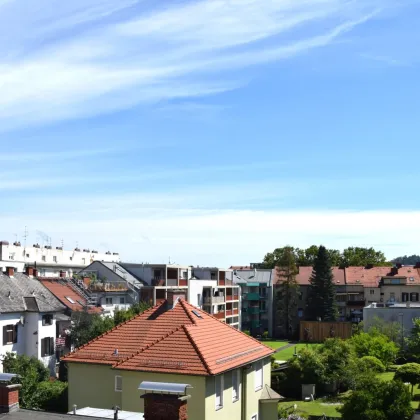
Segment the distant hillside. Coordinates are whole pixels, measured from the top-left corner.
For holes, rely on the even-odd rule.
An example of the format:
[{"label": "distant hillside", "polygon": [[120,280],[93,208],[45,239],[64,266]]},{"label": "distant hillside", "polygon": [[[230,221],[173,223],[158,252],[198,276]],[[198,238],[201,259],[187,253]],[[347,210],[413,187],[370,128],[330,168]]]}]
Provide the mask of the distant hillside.
[{"label": "distant hillside", "polygon": [[398,257],[392,260],[393,263],[399,263],[405,265],[414,265],[419,262],[420,262],[420,256],[418,255],[413,255],[409,256],[405,255],[405,256]]}]

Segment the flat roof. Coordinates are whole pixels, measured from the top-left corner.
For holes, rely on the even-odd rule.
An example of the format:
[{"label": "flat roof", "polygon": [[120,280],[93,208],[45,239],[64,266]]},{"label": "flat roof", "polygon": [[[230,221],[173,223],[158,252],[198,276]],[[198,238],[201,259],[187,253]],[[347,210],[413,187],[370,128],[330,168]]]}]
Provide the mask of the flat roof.
[{"label": "flat roof", "polygon": [[[80,416],[97,418],[108,419],[114,419],[114,409],[104,409],[88,407],[76,410],[76,416]],[[132,412],[128,411],[118,410],[118,420],[144,420],[143,413]],[[67,414],[73,414],[72,411]]]}]

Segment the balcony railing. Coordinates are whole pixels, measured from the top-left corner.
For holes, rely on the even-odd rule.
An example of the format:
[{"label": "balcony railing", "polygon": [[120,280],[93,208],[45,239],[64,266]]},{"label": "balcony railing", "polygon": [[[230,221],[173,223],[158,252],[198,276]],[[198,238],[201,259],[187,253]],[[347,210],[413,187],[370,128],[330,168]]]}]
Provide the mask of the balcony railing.
[{"label": "balcony railing", "polygon": [[239,314],[239,310],[237,309],[232,309],[230,310],[226,310],[226,316],[234,316]]},{"label": "balcony railing", "polygon": [[212,315],[214,316],[214,317],[218,319],[225,319],[225,313],[223,312],[219,312]]},{"label": "balcony railing", "polygon": [[225,300],[224,296],[214,296],[212,297],[205,297],[204,300],[204,304],[213,304],[224,303],[225,301]]},{"label": "balcony railing", "polygon": [[351,300],[347,301],[347,306],[363,306],[365,304],[365,300],[364,299],[361,299],[357,300]]},{"label": "balcony railing", "polygon": [[105,283],[97,282],[89,285],[89,290],[94,292],[99,291],[127,291],[128,287],[126,283],[124,282],[119,282]]},{"label": "balcony railing", "polygon": [[179,286],[187,286],[188,284],[188,280],[186,279],[179,279]]},{"label": "balcony railing", "polygon": [[249,292],[251,293],[247,293],[244,298],[247,300],[259,300],[259,294],[257,293]]}]

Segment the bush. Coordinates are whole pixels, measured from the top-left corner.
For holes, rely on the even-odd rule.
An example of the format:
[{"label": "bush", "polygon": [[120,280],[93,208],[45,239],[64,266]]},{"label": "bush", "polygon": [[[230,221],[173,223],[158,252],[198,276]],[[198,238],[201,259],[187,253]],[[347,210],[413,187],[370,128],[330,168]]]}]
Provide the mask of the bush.
[{"label": "bush", "polygon": [[250,336],[250,331],[248,330],[243,330],[242,332],[247,335]]},{"label": "bush", "polygon": [[268,338],[268,331],[264,331],[262,335],[262,339],[265,340],[269,339]]},{"label": "bush", "polygon": [[360,359],[360,362],[363,368],[369,371],[371,371],[379,373],[385,372],[386,369],[384,365],[380,360],[373,356],[365,356]]},{"label": "bush", "polygon": [[373,356],[380,360],[386,367],[394,362],[399,350],[398,346],[386,336],[378,332],[372,333],[366,333],[362,332],[354,336],[349,340],[359,358],[366,356]]},{"label": "bush", "polygon": [[45,381],[39,383],[37,387],[36,391],[33,397],[32,409],[42,410],[56,412],[66,413],[68,406],[68,397],[67,393],[68,389],[68,384],[64,382],[58,381]]},{"label": "bush", "polygon": [[408,363],[400,367],[395,373],[394,380],[400,380],[405,383],[411,383],[411,392],[413,395],[413,389],[415,385],[420,383],[420,364],[414,363]]}]

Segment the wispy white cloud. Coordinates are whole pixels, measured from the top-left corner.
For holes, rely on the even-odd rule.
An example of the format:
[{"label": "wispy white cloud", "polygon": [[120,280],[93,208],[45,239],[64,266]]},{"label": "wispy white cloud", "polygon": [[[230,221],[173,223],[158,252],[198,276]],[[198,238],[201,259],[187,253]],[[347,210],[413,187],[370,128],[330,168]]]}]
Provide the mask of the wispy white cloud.
[{"label": "wispy white cloud", "polygon": [[187,98],[215,94],[238,88],[242,83],[232,71],[248,66],[285,59],[314,48],[326,46],[345,33],[373,18],[377,11],[388,6],[389,0],[303,0],[298,2],[290,0],[209,0],[169,3],[164,7],[156,2],[127,0],[77,0],[63,4],[57,0],[32,0],[24,4],[16,0],[0,4],[0,41],[2,52],[0,63],[0,120],[6,129],[25,123],[40,123],[71,118],[88,116],[145,103],[177,98]]}]

